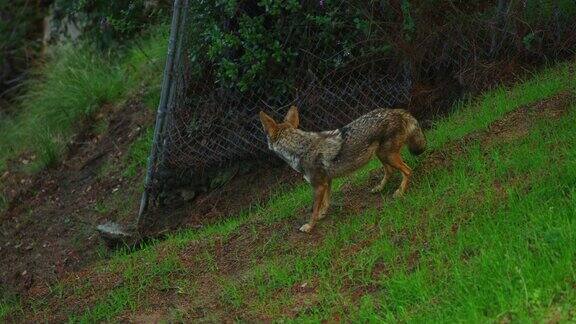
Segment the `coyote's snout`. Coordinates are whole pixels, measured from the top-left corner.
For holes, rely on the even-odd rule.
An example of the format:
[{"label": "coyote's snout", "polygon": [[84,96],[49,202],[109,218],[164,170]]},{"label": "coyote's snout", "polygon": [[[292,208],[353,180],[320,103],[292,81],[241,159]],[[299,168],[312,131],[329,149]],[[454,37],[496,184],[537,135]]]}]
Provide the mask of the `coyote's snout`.
[{"label": "coyote's snout", "polygon": [[332,179],[345,175],[356,170],[366,164],[375,154],[384,166],[384,177],[378,185],[371,190],[375,193],[381,191],[394,169],[398,170],[404,175],[400,185],[394,194],[394,198],[403,195],[408,186],[411,170],[402,160],[400,150],[406,143],[411,153],[420,154],[425,150],[426,140],[416,119],[405,110],[395,109],[376,109],[362,116],[343,127],[332,131],[316,132],[308,132],[298,129],[299,117],[297,108],[292,105],[282,123],[278,123],[265,113],[260,111],[260,119],[266,134],[269,148],[284,160],[294,169],[303,174],[305,179],[314,187],[314,198],[313,211],[309,222],[299,229],[304,232],[310,232],[317,222],[325,216],[329,205]]}]

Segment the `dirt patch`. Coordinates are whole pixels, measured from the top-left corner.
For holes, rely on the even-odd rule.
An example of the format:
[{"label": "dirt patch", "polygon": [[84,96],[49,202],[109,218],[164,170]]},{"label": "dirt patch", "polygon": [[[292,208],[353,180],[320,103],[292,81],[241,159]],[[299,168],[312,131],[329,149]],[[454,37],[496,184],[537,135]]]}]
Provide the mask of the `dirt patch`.
[{"label": "dirt patch", "polygon": [[318,291],[318,282],[313,281],[311,282],[295,283],[290,290],[293,297],[293,304],[289,306],[291,307],[285,312],[285,316],[293,318],[297,317],[300,314],[306,313],[308,310],[319,303],[317,289]]},{"label": "dirt patch", "polygon": [[[114,216],[114,211],[97,211],[97,204],[99,200],[120,190],[124,191],[135,185],[131,179],[126,179],[119,170],[106,177],[99,177],[101,169],[108,163],[112,164],[120,162],[130,145],[144,130],[144,126],[150,124],[153,119],[153,112],[143,106],[136,101],[131,101],[121,106],[105,106],[92,118],[84,122],[78,135],[72,139],[66,156],[60,165],[42,172],[33,178],[14,171],[5,176],[7,196],[11,198],[7,209],[0,217],[0,258],[4,261],[0,266],[0,284],[16,288],[20,290],[30,288],[33,284],[57,277],[67,271],[76,269],[95,257],[99,239],[94,229],[103,219]],[[98,133],[95,125],[107,125],[105,132]],[[17,187],[15,181],[21,183]]]},{"label": "dirt patch", "polygon": [[235,176],[219,188],[207,193],[200,194],[192,200],[186,203],[178,203],[173,206],[167,205],[153,208],[146,217],[149,223],[147,231],[151,235],[156,235],[161,232],[168,232],[177,228],[198,228],[225,218],[236,216],[251,206],[266,202],[273,194],[278,192],[283,187],[286,191],[302,181],[302,177],[296,171],[284,166],[272,168],[266,167],[240,175]]},{"label": "dirt patch", "polygon": [[[38,285],[43,285],[98,258],[98,247],[102,243],[95,229],[98,225],[110,220],[125,224],[133,223],[138,209],[143,177],[143,169],[134,177],[126,177],[118,166],[124,164],[125,156],[134,140],[139,137],[154,120],[154,112],[146,108],[136,99],[119,106],[104,105],[95,116],[83,122],[79,133],[71,141],[66,155],[57,167],[46,169],[34,177],[18,171],[24,163],[30,163],[35,157],[24,155],[10,163],[9,171],[1,175],[3,195],[8,198],[9,204],[5,212],[0,215],[0,258],[4,261],[0,267],[0,284],[16,291],[23,291]],[[234,177],[227,183],[212,192],[198,196],[191,202],[174,209],[162,208],[149,216],[157,221],[149,228],[149,234],[157,237],[179,227],[199,228],[205,225],[239,213],[256,202],[267,200],[280,184],[288,188],[302,181],[301,177],[289,168],[266,168]]]}]

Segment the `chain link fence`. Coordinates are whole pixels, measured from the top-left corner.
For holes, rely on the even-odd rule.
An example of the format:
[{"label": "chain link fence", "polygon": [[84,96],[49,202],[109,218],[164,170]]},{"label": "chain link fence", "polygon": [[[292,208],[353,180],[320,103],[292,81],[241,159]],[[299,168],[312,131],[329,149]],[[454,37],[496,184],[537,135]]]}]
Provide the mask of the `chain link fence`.
[{"label": "chain link fence", "polygon": [[[559,18],[557,2],[551,1],[554,24],[531,26],[523,20],[530,1],[516,2],[501,0],[493,4],[494,10],[482,15],[471,15],[459,25],[437,26],[427,34],[394,35],[393,31],[406,29],[406,13],[397,21],[398,28],[387,27],[388,22],[382,22],[381,32],[358,40],[358,47],[368,43],[392,43],[397,47],[383,54],[369,54],[357,56],[330,69],[318,68],[334,58],[335,51],[322,46],[302,48],[291,71],[288,90],[280,94],[257,88],[241,90],[220,84],[211,63],[194,59],[196,47],[192,46],[193,35],[202,32],[193,29],[189,0],[175,0],[170,42],[152,151],[149,162],[139,224],[150,202],[157,202],[172,188],[185,185],[193,188],[206,182],[220,170],[241,163],[269,162],[277,160],[268,150],[258,117],[258,111],[263,110],[280,120],[291,105],[300,107],[302,129],[308,130],[326,130],[340,127],[361,115],[377,107],[414,106],[416,97],[423,93],[426,100],[434,95],[457,98],[466,90],[486,87],[511,62],[540,62],[550,57],[572,53],[576,42],[576,27],[572,20]],[[421,24],[434,23],[434,14],[415,18]],[[374,10],[374,3],[352,2],[358,6],[365,6],[367,11]],[[448,13],[458,13],[459,8],[450,9],[449,2],[442,3]],[[331,4],[338,6],[350,6],[350,2],[342,1]],[[203,66],[202,76],[195,75],[199,63]],[[555,47],[550,54],[549,45]]]},{"label": "chain link fence", "polygon": [[[373,66],[365,66],[360,69],[339,73],[335,72],[319,80],[311,74],[309,80],[300,80],[304,90],[289,93],[282,97],[271,98],[261,97],[252,93],[239,93],[223,88],[207,89],[194,93],[192,97],[180,96],[173,104],[166,122],[165,144],[163,154],[163,167],[174,171],[192,169],[200,176],[206,170],[216,167],[224,167],[243,160],[263,159],[268,160],[272,156],[267,147],[258,116],[258,110],[265,110],[280,120],[292,104],[300,107],[303,122],[302,127],[308,130],[323,130],[341,126],[375,107],[389,107],[407,102],[410,88],[410,75],[402,68],[394,68],[392,73],[381,73],[380,68]],[[176,72],[177,80],[183,80],[180,72]],[[186,87],[186,81],[175,85]]]}]

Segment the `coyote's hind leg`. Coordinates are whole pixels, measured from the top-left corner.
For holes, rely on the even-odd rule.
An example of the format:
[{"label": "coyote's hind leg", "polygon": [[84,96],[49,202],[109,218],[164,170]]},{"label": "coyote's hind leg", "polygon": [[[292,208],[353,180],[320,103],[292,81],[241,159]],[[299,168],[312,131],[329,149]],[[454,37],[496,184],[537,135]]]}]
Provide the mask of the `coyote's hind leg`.
[{"label": "coyote's hind leg", "polygon": [[394,169],[389,165],[388,166],[387,162],[379,157],[379,158],[383,165],[384,174],[382,179],[379,184],[374,187],[371,191],[373,193],[377,193],[381,192],[384,188],[385,185],[390,177],[393,173]]}]

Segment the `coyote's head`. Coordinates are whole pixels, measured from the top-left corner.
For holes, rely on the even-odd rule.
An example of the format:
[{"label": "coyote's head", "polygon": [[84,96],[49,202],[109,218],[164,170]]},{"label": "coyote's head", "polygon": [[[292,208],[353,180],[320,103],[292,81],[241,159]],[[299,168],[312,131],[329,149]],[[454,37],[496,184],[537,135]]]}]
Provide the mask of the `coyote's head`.
[{"label": "coyote's head", "polygon": [[271,117],[265,113],[261,111],[259,114],[260,119],[267,137],[269,147],[272,148],[272,146],[282,135],[286,135],[292,130],[298,128],[299,124],[299,120],[298,109],[296,106],[292,106],[287,113],[282,123],[278,123]]}]

